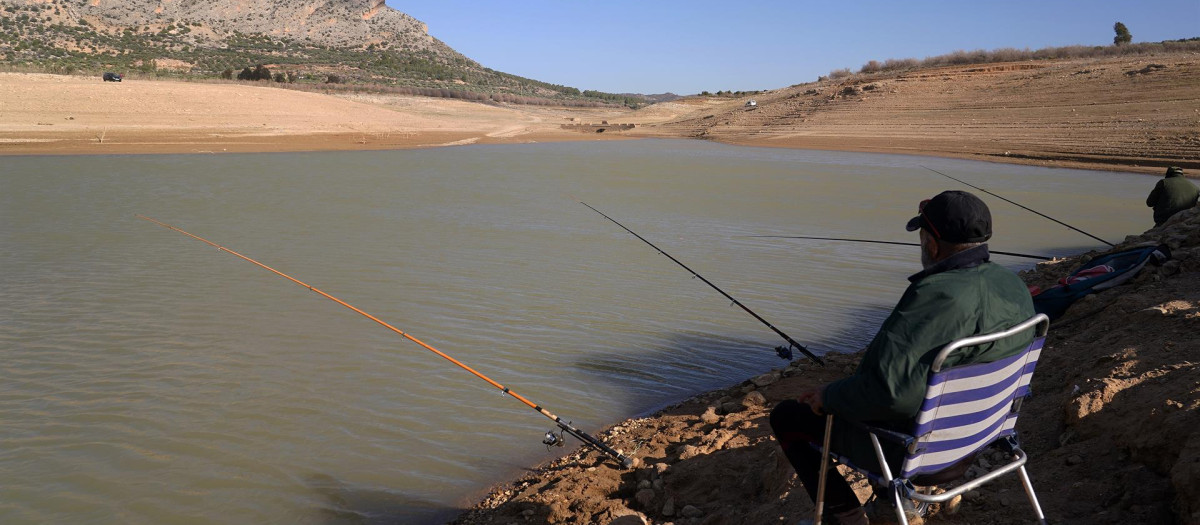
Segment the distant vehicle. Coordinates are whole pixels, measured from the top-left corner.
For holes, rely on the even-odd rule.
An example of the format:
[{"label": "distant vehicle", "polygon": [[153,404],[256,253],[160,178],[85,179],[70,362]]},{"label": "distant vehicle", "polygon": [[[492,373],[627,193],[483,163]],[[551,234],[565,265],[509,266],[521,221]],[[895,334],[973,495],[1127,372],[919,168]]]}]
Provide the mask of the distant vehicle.
[{"label": "distant vehicle", "polygon": [[124,75],[111,72],[106,72],[102,74],[103,81],[109,82],[107,81],[115,82],[121,82]]},{"label": "distant vehicle", "polygon": [[757,107],[757,103],[753,98],[745,103],[745,107]]}]

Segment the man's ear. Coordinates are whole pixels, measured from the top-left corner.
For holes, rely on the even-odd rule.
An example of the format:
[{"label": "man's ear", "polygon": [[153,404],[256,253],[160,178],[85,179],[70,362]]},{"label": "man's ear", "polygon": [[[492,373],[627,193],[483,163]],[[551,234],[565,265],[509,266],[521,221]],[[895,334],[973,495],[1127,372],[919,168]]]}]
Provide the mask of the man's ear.
[{"label": "man's ear", "polygon": [[932,261],[938,261],[940,244],[935,237],[924,230],[921,230],[921,238],[923,246]]}]

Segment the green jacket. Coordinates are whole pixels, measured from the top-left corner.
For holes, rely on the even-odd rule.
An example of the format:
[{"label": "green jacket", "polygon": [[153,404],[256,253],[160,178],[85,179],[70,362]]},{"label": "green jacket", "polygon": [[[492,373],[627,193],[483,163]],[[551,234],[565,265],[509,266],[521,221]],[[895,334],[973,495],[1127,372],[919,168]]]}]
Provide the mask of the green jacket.
[{"label": "green jacket", "polygon": [[[823,394],[824,410],[838,417],[863,422],[908,433],[923,400],[932,363],[939,350],[951,341],[969,336],[1003,330],[1034,316],[1032,300],[1026,285],[1012,272],[989,261],[988,247],[984,245],[954,255],[909,278],[911,283],[868,347],[854,375],[828,384]],[[1032,331],[1024,335],[961,350],[950,357],[943,366],[974,362],[989,362],[1018,353],[1032,341]],[[862,432],[839,432],[835,421],[835,433],[840,435],[833,448],[863,467],[871,468],[876,464],[869,442]],[[898,465],[903,453],[889,446],[889,462]]]},{"label": "green jacket", "polygon": [[1182,175],[1182,171],[1173,169],[1162,179],[1158,182],[1146,200],[1146,205],[1154,209],[1153,217],[1156,226],[1163,224],[1171,216],[1181,211],[1189,209],[1196,205],[1200,192],[1196,185],[1189,181]]}]

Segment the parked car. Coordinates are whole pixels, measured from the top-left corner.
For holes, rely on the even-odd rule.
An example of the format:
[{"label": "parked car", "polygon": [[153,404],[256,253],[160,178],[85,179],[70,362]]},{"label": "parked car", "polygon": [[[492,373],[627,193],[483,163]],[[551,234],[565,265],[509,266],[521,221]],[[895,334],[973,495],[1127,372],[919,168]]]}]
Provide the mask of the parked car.
[{"label": "parked car", "polygon": [[124,76],[121,74],[110,72],[104,72],[102,77],[104,81],[121,82]]}]

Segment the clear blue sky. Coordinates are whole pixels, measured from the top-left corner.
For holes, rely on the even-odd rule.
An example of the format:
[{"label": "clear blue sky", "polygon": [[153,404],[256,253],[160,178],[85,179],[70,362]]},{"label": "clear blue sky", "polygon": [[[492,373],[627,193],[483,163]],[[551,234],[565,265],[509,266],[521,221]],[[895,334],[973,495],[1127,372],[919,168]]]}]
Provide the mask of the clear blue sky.
[{"label": "clear blue sky", "polygon": [[519,0],[504,2],[477,0],[387,0],[387,4],[428,24],[430,34],[486,67],[551,83],[610,92],[695,94],[703,91],[772,89],[810,81],[837,68],[859,69],[866,61],[893,58],[922,58],[963,50],[1112,44],[1114,23],[1121,20],[1129,29],[1135,42],[1200,37],[1200,0],[1042,1],[819,1],[608,0],[587,2],[578,0]]}]

